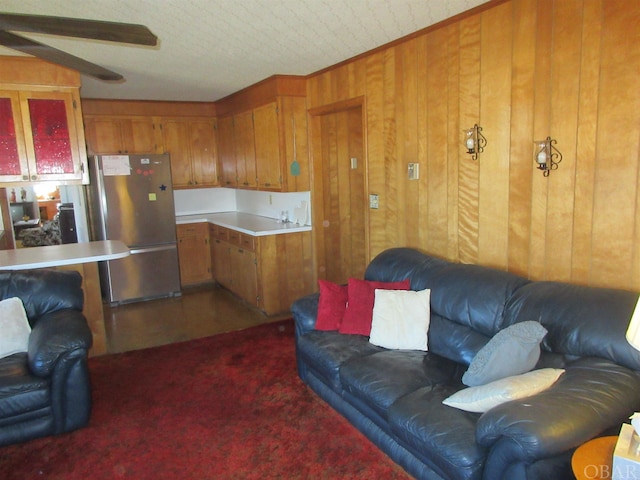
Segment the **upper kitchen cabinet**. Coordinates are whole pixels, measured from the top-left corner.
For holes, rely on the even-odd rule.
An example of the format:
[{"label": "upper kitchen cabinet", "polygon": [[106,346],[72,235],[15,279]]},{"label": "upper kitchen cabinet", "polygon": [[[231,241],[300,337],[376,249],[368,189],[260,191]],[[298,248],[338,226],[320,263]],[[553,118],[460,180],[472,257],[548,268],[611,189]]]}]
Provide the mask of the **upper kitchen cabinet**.
[{"label": "upper kitchen cabinet", "polygon": [[119,154],[169,153],[171,159],[173,189],[205,188],[219,185],[217,158],[215,107],[211,102],[179,102],[84,99],[83,104],[88,148],[91,154]]},{"label": "upper kitchen cabinet", "polygon": [[281,141],[280,137],[281,129],[279,128],[278,113],[278,107],[276,102],[272,102],[261,107],[254,109],[253,113],[254,121],[254,135],[256,158],[256,172],[258,188],[268,190],[282,190],[282,162],[280,146]]},{"label": "upper kitchen cabinet", "polygon": [[63,183],[87,183],[86,155],[79,96],[79,73],[34,59],[21,57],[0,57],[0,183],[55,181]]},{"label": "upper kitchen cabinet", "polygon": [[233,116],[227,116],[218,118],[217,133],[217,142],[221,175],[220,182],[221,186],[232,188],[237,186],[238,182],[236,168],[235,145],[234,138],[234,120]]},{"label": "upper kitchen cabinet", "polygon": [[[221,119],[233,118],[233,125],[223,130],[220,122],[218,132],[218,145],[234,143],[233,155],[220,155],[223,185],[270,191],[281,191],[285,192],[308,191],[310,186],[307,139],[306,85],[304,77],[276,75],[217,102],[216,109]],[[233,185],[230,178],[234,170],[237,176],[237,184]]]},{"label": "upper kitchen cabinet", "polygon": [[87,149],[90,154],[136,154],[157,153],[157,141],[153,118],[145,116],[100,116],[86,115],[85,120],[85,132],[87,143]]},{"label": "upper kitchen cabinet", "polygon": [[257,183],[256,170],[256,154],[254,138],[254,132],[253,115],[252,110],[238,114],[234,116],[234,131],[235,165],[237,181],[237,186],[241,188],[255,188]]},{"label": "upper kitchen cabinet", "polygon": [[217,156],[215,134],[215,120],[208,118],[165,118],[160,118],[160,128],[162,139],[163,151],[170,154],[172,171],[173,188],[196,188],[218,186],[217,167]]}]

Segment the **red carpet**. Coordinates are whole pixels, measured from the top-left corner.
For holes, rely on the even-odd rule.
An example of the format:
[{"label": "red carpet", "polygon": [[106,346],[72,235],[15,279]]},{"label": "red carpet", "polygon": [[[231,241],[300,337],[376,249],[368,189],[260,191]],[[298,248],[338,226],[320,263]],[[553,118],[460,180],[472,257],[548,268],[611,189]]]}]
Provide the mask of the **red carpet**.
[{"label": "red carpet", "polygon": [[290,320],[178,344],[90,359],[94,401],[92,417],[89,427],[67,434],[0,448],[0,479],[97,480],[104,479],[350,479],[405,479],[409,476],[299,380],[295,368],[293,324]]}]

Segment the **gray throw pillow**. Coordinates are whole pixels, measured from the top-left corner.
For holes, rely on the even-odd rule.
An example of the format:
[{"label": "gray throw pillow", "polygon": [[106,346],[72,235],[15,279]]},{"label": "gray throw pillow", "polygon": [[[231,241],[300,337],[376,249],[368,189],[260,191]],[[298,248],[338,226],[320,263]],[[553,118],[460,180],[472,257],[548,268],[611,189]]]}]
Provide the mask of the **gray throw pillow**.
[{"label": "gray throw pillow", "polygon": [[534,368],[540,356],[540,343],[548,331],[542,325],[534,321],[527,321],[518,323],[498,332],[475,356],[462,378],[462,382],[468,386],[477,386],[486,384],[493,381],[527,372]]}]

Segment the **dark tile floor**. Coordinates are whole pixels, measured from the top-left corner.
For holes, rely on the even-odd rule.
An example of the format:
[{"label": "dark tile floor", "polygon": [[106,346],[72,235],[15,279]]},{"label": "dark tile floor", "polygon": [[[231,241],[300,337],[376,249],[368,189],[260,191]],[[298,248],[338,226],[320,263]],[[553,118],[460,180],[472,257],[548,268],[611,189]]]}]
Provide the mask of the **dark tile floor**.
[{"label": "dark tile floor", "polygon": [[256,309],[250,307],[229,292],[221,288],[212,285],[183,290],[182,296],[127,304],[114,307],[104,306],[105,325],[107,337],[107,352],[114,353],[139,349],[198,338],[240,329],[289,317],[288,313],[268,317]]}]

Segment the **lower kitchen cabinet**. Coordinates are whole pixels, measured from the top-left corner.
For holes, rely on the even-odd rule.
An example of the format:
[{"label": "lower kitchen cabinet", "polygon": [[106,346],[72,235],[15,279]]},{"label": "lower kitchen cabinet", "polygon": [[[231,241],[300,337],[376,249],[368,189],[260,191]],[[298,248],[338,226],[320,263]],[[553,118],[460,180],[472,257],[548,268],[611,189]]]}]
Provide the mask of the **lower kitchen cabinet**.
[{"label": "lower kitchen cabinet", "polygon": [[259,236],[248,235],[229,228],[212,225],[210,229],[212,245],[211,249],[214,277],[217,283],[233,292],[251,305],[255,306],[269,315],[286,312],[295,299],[314,291],[311,266],[311,232],[299,232],[275,235]]},{"label": "lower kitchen cabinet", "polygon": [[251,236],[227,228],[211,225],[210,232],[212,243],[211,253],[214,276],[217,283],[231,291],[253,306],[259,306],[256,254],[254,250],[254,243]]},{"label": "lower kitchen cabinet", "polygon": [[207,223],[193,223],[191,224],[180,224],[176,226],[179,262],[180,270],[181,286],[188,286],[212,281],[211,264],[211,255],[209,241],[209,231]]},{"label": "lower kitchen cabinet", "polygon": [[236,246],[231,246],[230,251],[231,289],[238,295],[249,303],[255,306],[260,306],[260,301],[257,290],[257,285],[258,281],[257,276],[257,262],[255,252]]}]

